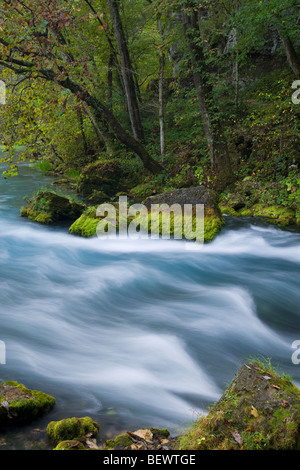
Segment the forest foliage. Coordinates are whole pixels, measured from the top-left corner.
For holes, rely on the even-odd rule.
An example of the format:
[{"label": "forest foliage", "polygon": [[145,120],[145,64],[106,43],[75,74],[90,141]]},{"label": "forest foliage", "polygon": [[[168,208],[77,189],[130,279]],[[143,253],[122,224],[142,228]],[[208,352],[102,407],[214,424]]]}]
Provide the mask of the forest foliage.
[{"label": "forest foliage", "polygon": [[[109,172],[111,161],[117,161],[122,173],[122,189],[138,197],[169,189],[203,184],[221,191],[239,179],[254,177],[262,181],[286,182],[289,189],[285,197],[299,190],[299,107],[292,99],[300,85],[300,66],[299,3],[295,0],[272,0],[256,2],[249,0],[88,0],[2,0],[0,7],[0,77],[6,84],[7,94],[6,105],[0,107],[0,134],[7,164],[4,177],[15,175],[22,160],[38,161],[41,167],[63,175],[77,184],[90,166],[100,161]],[[25,149],[16,161],[14,149],[19,146]]]}]

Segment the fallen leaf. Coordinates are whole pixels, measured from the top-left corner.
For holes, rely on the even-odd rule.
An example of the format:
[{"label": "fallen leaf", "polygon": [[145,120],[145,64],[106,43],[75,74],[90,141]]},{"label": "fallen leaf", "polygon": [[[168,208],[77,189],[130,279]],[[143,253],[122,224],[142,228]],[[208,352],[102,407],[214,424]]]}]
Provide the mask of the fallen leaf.
[{"label": "fallen leaf", "polygon": [[238,444],[242,444],[242,439],[241,435],[237,432],[232,432],[232,434],[235,440]]},{"label": "fallen leaf", "polygon": [[1,406],[7,410],[8,412],[9,408],[9,404],[8,401],[4,400],[6,401],[1,402]]},{"label": "fallen leaf", "polygon": [[88,447],[92,449],[96,449],[98,450],[99,448],[96,442],[96,439],[86,439],[86,443]]},{"label": "fallen leaf", "polygon": [[247,428],[246,427],[245,431],[254,431],[254,427],[253,426],[251,426]]},{"label": "fallen leaf", "polygon": [[69,445],[71,447],[77,447],[79,444],[79,442],[77,441],[73,442],[70,442]]},{"label": "fallen leaf", "polygon": [[136,438],[142,439],[148,442],[151,442],[153,438],[153,433],[148,429],[142,429],[135,431],[132,433],[129,434],[134,436],[132,437],[138,437]]},{"label": "fallen leaf", "polygon": [[257,410],[254,406],[252,406],[251,411],[251,415],[252,415],[256,418],[258,418],[259,414]]}]

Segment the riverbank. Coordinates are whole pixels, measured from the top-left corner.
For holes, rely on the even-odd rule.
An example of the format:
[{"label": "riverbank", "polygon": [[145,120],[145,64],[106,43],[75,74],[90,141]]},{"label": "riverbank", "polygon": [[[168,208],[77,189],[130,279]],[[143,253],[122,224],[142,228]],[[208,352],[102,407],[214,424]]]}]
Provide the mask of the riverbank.
[{"label": "riverbank", "polygon": [[[102,425],[89,417],[79,418],[67,418],[60,421],[52,421],[48,423],[45,433],[46,439],[43,443],[45,447],[52,445],[53,450],[112,450],[116,451],[155,450],[165,451],[174,450],[194,451],[213,450],[300,450],[300,391],[292,382],[290,377],[283,373],[279,373],[274,369],[269,360],[262,362],[256,359],[248,362],[241,367],[219,400],[210,408],[206,414],[200,417],[180,436],[171,436],[167,429],[152,428],[127,431],[110,439],[102,440],[98,435]],[[32,395],[49,399],[40,392],[33,392],[14,382],[0,384],[2,392],[0,411],[0,428],[6,425],[8,417],[19,422],[21,417],[24,423],[24,409],[27,409],[26,420],[35,421],[38,409],[32,406]],[[20,398],[20,386],[22,391],[22,407],[16,406]],[[5,431],[0,441],[0,449],[5,435]],[[52,396],[50,409],[55,405]],[[44,409],[44,413],[49,412],[49,407]],[[44,407],[39,397],[40,407]],[[26,404],[30,404],[30,410]]]}]

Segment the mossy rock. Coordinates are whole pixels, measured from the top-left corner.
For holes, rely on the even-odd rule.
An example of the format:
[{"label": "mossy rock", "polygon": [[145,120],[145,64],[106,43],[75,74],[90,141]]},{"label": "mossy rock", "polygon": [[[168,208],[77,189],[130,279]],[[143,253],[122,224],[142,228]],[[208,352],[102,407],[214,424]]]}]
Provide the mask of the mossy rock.
[{"label": "mossy rock", "polygon": [[135,187],[130,190],[130,196],[135,199],[142,200],[143,200],[148,197],[151,196],[157,192],[157,185],[154,183],[149,182],[151,183],[144,183],[139,185]]},{"label": "mossy rock", "polygon": [[115,439],[111,439],[107,440],[104,444],[103,449],[108,450],[128,450],[130,449],[133,442],[132,440],[127,433],[126,434],[122,434],[115,437]]},{"label": "mossy rock", "polygon": [[98,434],[99,430],[99,424],[95,422],[92,418],[88,417],[84,417],[80,418],[73,417],[57,421],[52,421],[48,424],[46,432],[50,440],[57,444],[63,441],[67,441],[79,439],[90,433],[94,437]]},{"label": "mossy rock", "polygon": [[8,381],[0,384],[0,426],[20,424],[26,424],[43,415],[51,411],[55,403],[55,398],[40,391],[27,389],[23,384],[19,384],[15,381]]},{"label": "mossy rock", "polygon": [[72,450],[87,450],[83,443],[78,440],[67,440],[60,442],[53,450],[59,451]]},{"label": "mossy rock", "polygon": [[[167,202],[161,202],[165,197],[155,197],[147,198],[145,202],[145,214],[137,214],[139,222],[145,228],[145,232],[149,234],[149,239],[153,234],[167,238],[194,240],[209,242],[218,234],[225,223],[215,199],[215,195],[210,190],[198,188],[191,188],[188,190],[189,196],[195,190],[196,196],[193,194],[190,199],[180,198],[180,202],[172,201],[173,191],[170,199],[166,193],[167,198]],[[85,237],[91,237],[96,236],[98,223],[105,217],[96,217],[97,206],[87,209],[69,228],[70,233]],[[167,217],[161,215],[161,213],[152,211],[151,204],[157,204],[159,208],[163,204],[169,204],[170,208],[173,204],[178,204],[182,207],[185,204],[190,204],[192,208],[191,219],[191,223],[186,225],[186,214],[180,209],[179,214],[175,214],[171,211],[165,214]],[[135,220],[135,216],[130,216],[121,224],[120,214],[118,208],[118,203],[111,203],[115,208],[115,217],[114,221],[108,223],[117,235],[120,225],[128,226]],[[204,204],[204,233],[202,225],[198,223],[196,204]],[[178,192],[183,190],[176,190],[174,193]],[[202,197],[199,197],[199,192]]]},{"label": "mossy rock", "polygon": [[88,238],[92,237],[96,235],[96,229],[99,222],[99,219],[83,214],[70,226],[69,231],[72,234]]},{"label": "mossy rock", "polygon": [[101,204],[105,202],[109,201],[109,196],[105,193],[102,191],[98,191],[94,190],[90,195],[86,197],[85,202],[89,205]]},{"label": "mossy rock", "polygon": [[109,196],[113,196],[121,189],[120,184],[123,174],[123,169],[119,159],[101,159],[86,166],[81,173],[79,181],[77,185],[77,192],[85,196],[91,196],[95,191],[97,192],[101,191]]},{"label": "mossy rock", "polygon": [[103,450],[138,450],[161,449],[165,445],[169,448],[175,448],[178,442],[176,438],[170,438],[170,432],[166,429],[151,428],[149,429],[140,429],[133,432],[128,431],[115,437],[114,439],[109,439],[105,442],[103,446]]},{"label": "mossy rock", "polygon": [[[198,187],[183,188],[149,197],[143,202],[149,209],[152,205],[161,204],[166,204],[170,206],[177,204],[184,208],[185,205],[190,205],[193,209],[193,215],[192,230],[195,231],[197,218],[196,217],[196,205],[204,205],[204,230],[203,239],[206,243],[212,241],[219,232],[225,223],[218,205],[218,198],[216,193],[212,190],[203,186],[196,186]],[[183,234],[183,238],[189,238],[190,234]],[[201,240],[201,235],[199,234],[196,236]],[[183,226],[182,222],[179,223]]]},{"label": "mossy rock", "polygon": [[76,220],[85,209],[84,205],[76,201],[74,201],[65,196],[61,196],[51,191],[39,191],[29,200],[28,205],[21,208],[21,216],[26,217],[37,222],[47,224],[68,220]]},{"label": "mossy rock", "polygon": [[296,217],[295,213],[292,209],[280,206],[272,205],[274,206],[267,206],[260,204],[255,204],[251,209],[254,216],[258,217],[262,217],[272,223],[279,224],[282,228],[290,225],[294,225],[296,222]]},{"label": "mossy rock", "polygon": [[181,439],[180,449],[186,450],[300,450],[300,391],[287,377],[281,376],[268,366],[254,361],[243,366],[239,371],[220,399],[212,408],[206,416],[199,419]]},{"label": "mossy rock", "polygon": [[169,430],[165,428],[161,429],[157,428],[150,428],[151,433],[153,434],[153,438],[155,439],[160,438],[168,438],[170,436],[170,432]]},{"label": "mossy rock", "polygon": [[222,214],[226,215],[235,216],[239,216],[240,214],[240,213],[236,211],[236,210],[229,206],[220,204],[219,207]]}]

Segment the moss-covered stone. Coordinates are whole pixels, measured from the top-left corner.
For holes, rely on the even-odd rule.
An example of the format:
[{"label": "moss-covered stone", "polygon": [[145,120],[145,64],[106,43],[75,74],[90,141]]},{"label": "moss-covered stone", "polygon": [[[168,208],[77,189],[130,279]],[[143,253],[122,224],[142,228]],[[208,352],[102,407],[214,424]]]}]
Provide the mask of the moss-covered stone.
[{"label": "moss-covered stone", "polygon": [[278,206],[272,205],[274,206],[267,206],[260,204],[255,204],[251,209],[253,216],[266,218],[271,223],[279,224],[282,228],[291,225],[295,225],[296,221],[295,211],[289,208]]},{"label": "moss-covered stone", "polygon": [[283,184],[274,182],[263,182],[253,178],[246,178],[242,181],[239,181],[234,185],[223,192],[220,196],[219,206],[222,213],[235,216],[252,217],[259,217],[263,218],[270,223],[277,224],[283,227],[297,224],[298,226],[300,221],[297,217],[297,213],[299,204],[294,200],[297,197],[287,196],[288,193],[286,189],[283,189]]},{"label": "moss-covered stone", "polygon": [[170,432],[169,430],[165,428],[161,429],[157,428],[150,428],[151,433],[152,431],[153,437],[154,439],[161,438],[168,438],[170,436]]},{"label": "moss-covered stone", "polygon": [[75,235],[76,235],[88,238],[96,235],[96,229],[99,222],[99,219],[88,216],[84,214],[83,214],[69,227],[69,232]]},{"label": "moss-covered stone", "polygon": [[77,440],[67,440],[60,442],[53,450],[59,451],[72,450],[87,450],[83,443]]},{"label": "moss-covered stone", "polygon": [[126,450],[130,449],[133,442],[129,435],[126,433],[127,434],[122,434],[115,437],[115,439],[110,439],[106,441],[103,447],[103,449],[108,450],[112,450],[114,449],[119,450],[123,449]]},{"label": "moss-covered stone", "polygon": [[[140,224],[145,227],[148,232],[150,238],[153,233],[170,238],[194,240],[209,242],[218,234],[225,223],[224,219],[220,213],[216,213],[212,208],[207,207],[204,211],[204,233],[202,224],[198,220],[195,209],[192,213],[192,223],[190,225],[185,225],[185,214],[183,213],[178,216],[171,212],[169,218],[162,217],[161,214],[153,212],[149,208],[145,216],[138,214]],[[98,224],[103,217],[96,217],[96,208],[92,209],[91,208],[83,214],[70,226],[69,231],[72,234],[84,237],[91,237],[96,236]],[[120,223],[120,215],[116,207],[116,217],[112,227],[115,233],[118,235]],[[131,216],[123,223],[128,226],[135,220],[135,216]],[[107,226],[113,223],[108,221]]]},{"label": "moss-covered stone", "polygon": [[47,413],[52,409],[55,403],[55,398],[40,391],[27,389],[23,384],[19,384],[15,381],[8,381],[0,384],[0,426],[20,424],[26,424]]},{"label": "moss-covered stone", "polygon": [[99,425],[92,418],[88,417],[84,417],[80,418],[73,417],[57,421],[52,421],[48,424],[46,432],[51,441],[58,443],[63,441],[67,441],[79,439],[90,433],[95,437],[98,433],[99,429]]},{"label": "moss-covered stone", "polygon": [[241,215],[236,210],[229,206],[220,204],[219,206],[221,213],[225,215],[237,216]]},{"label": "moss-covered stone", "polygon": [[200,418],[181,439],[180,448],[184,450],[277,450],[300,449],[300,391],[286,376],[281,376],[272,369],[269,364],[264,364],[254,361],[243,366],[217,403],[212,408],[206,416]]},{"label": "moss-covered stone", "polygon": [[20,215],[40,223],[48,224],[60,221],[69,220],[76,220],[85,209],[84,205],[76,201],[74,201],[64,196],[61,196],[51,191],[39,191],[28,201],[28,205],[21,208]]},{"label": "moss-covered stone", "polygon": [[150,182],[148,183],[144,183],[139,185],[135,187],[130,190],[130,196],[139,200],[143,200],[148,197],[151,196],[157,192],[157,186],[154,182]]},{"label": "moss-covered stone", "polygon": [[84,196],[89,196],[96,192],[101,191],[111,197],[121,190],[121,180],[123,173],[122,166],[119,159],[109,159],[105,158],[87,165],[82,171],[77,187],[77,191]]}]

